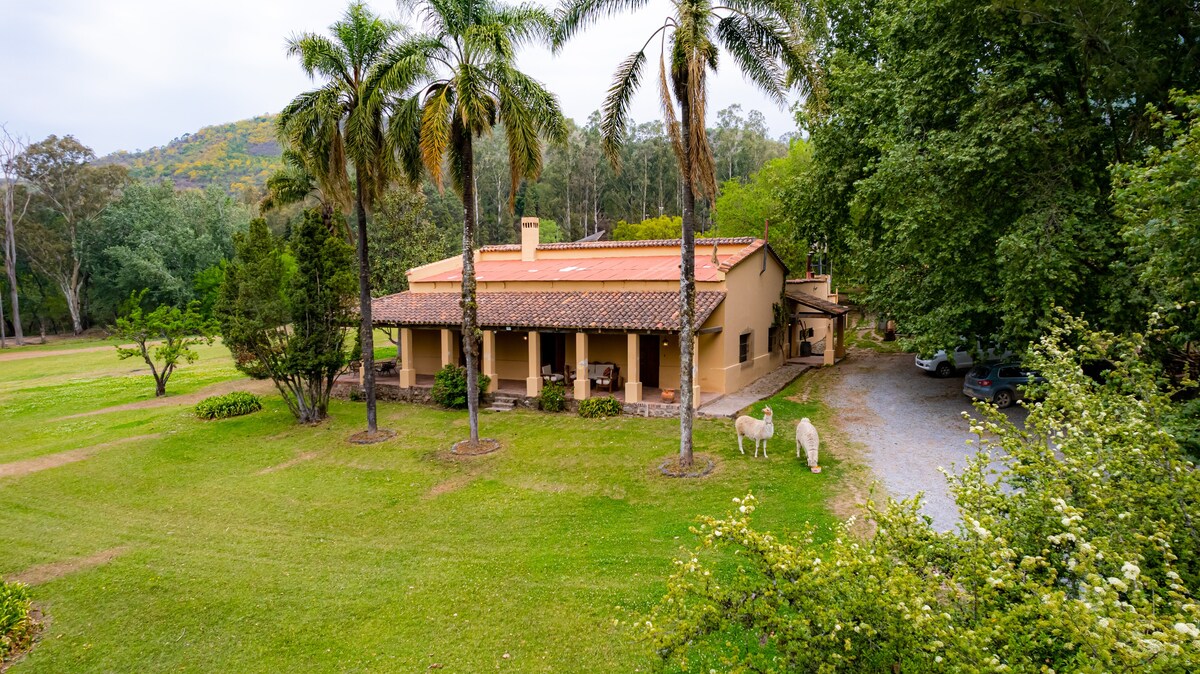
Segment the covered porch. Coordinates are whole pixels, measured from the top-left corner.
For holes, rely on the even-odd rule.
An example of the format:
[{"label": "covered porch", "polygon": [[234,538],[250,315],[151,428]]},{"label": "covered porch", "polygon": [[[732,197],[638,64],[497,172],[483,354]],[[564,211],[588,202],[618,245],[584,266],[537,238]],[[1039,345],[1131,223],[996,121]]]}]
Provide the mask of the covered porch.
[{"label": "covered porch", "polygon": [[789,281],[785,294],[789,301],[791,322],[789,340],[790,345],[789,362],[813,365],[833,365],[846,355],[845,336],[845,324],[850,308],[806,293],[792,286],[795,282]]},{"label": "covered porch", "polygon": [[[678,295],[671,292],[499,292],[479,294],[480,371],[491,379],[487,393],[536,397],[550,381],[562,384],[569,399],[582,400],[598,395],[612,395],[624,403],[676,403],[679,399]],[[397,358],[394,371],[377,374],[377,384],[402,389],[431,387],[436,371],[448,364],[465,364],[461,334],[461,312],[458,293],[409,293],[377,299],[373,308],[376,326],[396,330]],[[696,326],[702,325],[724,299],[724,292],[698,292]],[[719,391],[702,391],[699,385],[693,386],[693,404],[697,407],[720,396]],[[704,355],[696,335],[697,371]]]}]

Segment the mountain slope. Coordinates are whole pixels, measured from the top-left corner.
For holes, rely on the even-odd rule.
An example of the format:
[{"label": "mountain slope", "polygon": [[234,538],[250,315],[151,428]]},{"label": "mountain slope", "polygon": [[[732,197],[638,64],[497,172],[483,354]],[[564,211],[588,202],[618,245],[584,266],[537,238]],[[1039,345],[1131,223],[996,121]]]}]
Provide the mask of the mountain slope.
[{"label": "mountain slope", "polygon": [[197,132],[180,136],[166,145],[135,153],[119,151],[98,160],[102,164],[120,164],[129,168],[132,177],[149,182],[171,180],[180,188],[202,188],[215,185],[232,194],[261,191],[267,178],[281,166],[281,151],[275,135],[275,115],[264,115],[245,120],[202,128]]}]

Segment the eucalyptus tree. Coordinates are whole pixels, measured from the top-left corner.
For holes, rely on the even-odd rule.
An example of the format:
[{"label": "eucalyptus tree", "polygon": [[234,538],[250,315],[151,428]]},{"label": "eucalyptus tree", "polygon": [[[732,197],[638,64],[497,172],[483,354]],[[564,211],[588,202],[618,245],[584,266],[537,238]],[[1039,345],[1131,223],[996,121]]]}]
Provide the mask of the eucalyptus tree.
[{"label": "eucalyptus tree", "polygon": [[[603,106],[601,129],[604,153],[619,168],[622,147],[630,125],[630,104],[642,81],[650,47],[658,39],[659,61],[658,86],[668,135],[683,178],[682,209],[680,316],[681,365],[680,370],[681,466],[690,466],[692,459],[693,388],[694,374],[695,262],[694,245],[696,196],[712,201],[717,191],[714,160],[706,129],[708,75],[717,71],[719,48],[724,48],[744,75],[781,106],[789,88],[811,82],[811,72],[799,37],[799,4],[781,0],[731,0],[719,5],[705,0],[672,0],[672,11],[650,35],[642,47],[619,64]],[[571,37],[600,18],[643,8],[650,0],[564,0],[558,10],[553,45],[557,50]]]},{"label": "eucalyptus tree", "polygon": [[424,169],[441,191],[446,177],[463,202],[462,271],[463,346],[467,367],[470,440],[478,442],[478,335],[474,251],[476,241],[475,140],[503,124],[508,154],[510,211],[523,178],[535,179],[541,172],[543,138],[563,143],[568,130],[557,100],[542,84],[515,68],[516,50],[535,41],[549,41],[554,23],[550,14],[535,4],[504,5],[494,0],[401,0],[400,6],[418,20],[425,32],[411,35],[385,58],[371,80],[381,104],[389,99],[388,92],[409,92],[404,98],[393,98],[388,138],[410,177]]},{"label": "eucalyptus tree", "polygon": [[366,399],[368,434],[377,430],[367,213],[396,175],[397,166],[385,137],[385,113],[379,97],[373,95],[369,76],[375,66],[395,47],[402,30],[400,26],[376,16],[362,2],[351,2],[342,18],[330,26],[331,37],[306,32],[288,39],[287,54],[299,57],[308,77],[322,81],[319,87],[296,96],[282,111],[276,124],[283,143],[295,151],[293,158],[310,173],[326,202],[346,209],[352,201],[356,219],[364,394]]}]

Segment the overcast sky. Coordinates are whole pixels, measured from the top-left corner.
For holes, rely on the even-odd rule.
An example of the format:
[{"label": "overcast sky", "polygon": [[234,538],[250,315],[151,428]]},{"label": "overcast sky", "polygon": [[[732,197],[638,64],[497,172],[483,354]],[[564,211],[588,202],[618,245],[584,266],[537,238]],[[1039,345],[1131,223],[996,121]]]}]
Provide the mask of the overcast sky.
[{"label": "overcast sky", "polygon": [[[12,132],[38,141],[50,134],[72,134],[101,155],[120,149],[146,149],[202,127],[279,111],[294,95],[312,86],[296,60],[285,57],[286,37],[301,31],[323,32],[346,9],[344,0],[208,0],[201,2],[161,0],[0,0],[0,65],[4,72],[0,103],[0,120]],[[667,0],[653,0],[639,13],[605,21],[577,37],[556,57],[541,49],[528,49],[520,55],[520,66],[558,95],[566,115],[581,123],[599,107],[617,64],[640,46],[669,11]],[[775,137],[796,129],[789,110],[779,108],[741,77],[729,58],[723,58],[723,72],[709,84],[710,124],[715,123],[716,111],[735,103],[763,112]],[[635,121],[659,119],[654,71],[648,71],[634,108]],[[400,15],[393,0],[372,0],[368,3],[380,14],[397,20]]]}]

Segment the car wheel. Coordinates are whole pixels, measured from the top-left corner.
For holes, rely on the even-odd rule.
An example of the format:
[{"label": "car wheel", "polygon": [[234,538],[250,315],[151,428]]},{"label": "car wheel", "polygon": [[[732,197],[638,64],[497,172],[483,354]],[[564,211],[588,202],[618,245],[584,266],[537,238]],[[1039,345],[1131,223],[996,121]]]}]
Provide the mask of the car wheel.
[{"label": "car wheel", "polygon": [[938,364],[935,371],[937,376],[943,378],[949,378],[953,373],[954,368],[947,362],[943,362]]},{"label": "car wheel", "polygon": [[1012,392],[1008,390],[1001,390],[994,395],[993,402],[997,407],[1003,409],[1011,406],[1014,401],[1014,396]]}]

